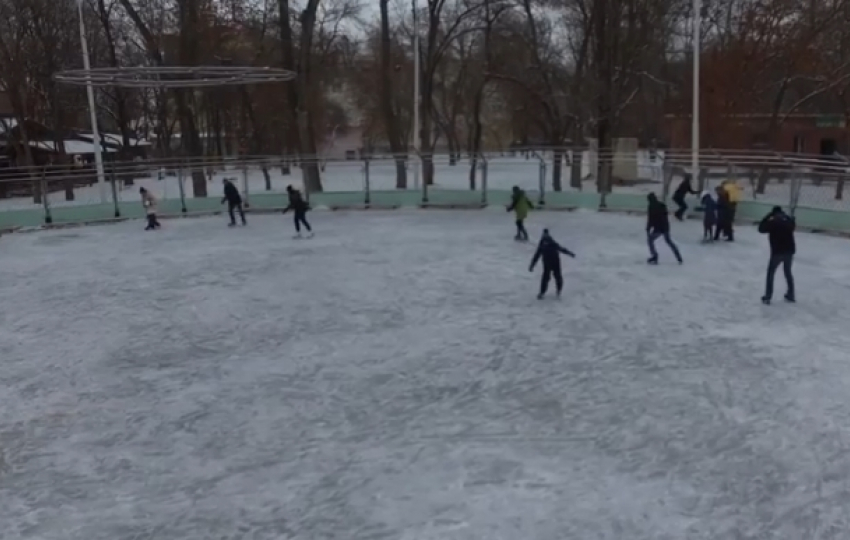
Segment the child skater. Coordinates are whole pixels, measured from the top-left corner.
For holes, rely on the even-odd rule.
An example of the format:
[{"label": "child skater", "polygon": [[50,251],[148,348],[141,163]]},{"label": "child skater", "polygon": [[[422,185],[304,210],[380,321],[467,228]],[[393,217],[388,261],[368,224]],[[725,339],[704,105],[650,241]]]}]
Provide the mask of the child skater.
[{"label": "child skater", "polygon": [[300,192],[289,185],[287,189],[289,200],[289,205],[283,211],[284,215],[291,209],[294,213],[294,223],[296,231],[296,238],[301,238],[301,225],[303,224],[308,232],[308,238],[312,238],[313,234],[310,224],[306,221],[306,213],[309,209],[309,205],[304,200]]},{"label": "child skater", "polygon": [[543,234],[535,254],[531,262],[529,271],[533,272],[537,262],[542,258],[543,262],[543,272],[541,278],[540,290],[537,298],[542,299],[547,291],[550,279],[554,277],[558,298],[561,294],[563,285],[563,280],[560,259],[560,253],[563,253],[575,259],[575,254],[559,245],[550,235],[548,229],[544,229]]},{"label": "child skater", "polygon": [[149,192],[146,188],[142,187],[141,186],[140,191],[143,207],[145,208],[147,219],[147,225],[145,229],[147,231],[159,229],[162,225],[158,222],[157,215],[157,201],[153,194]]},{"label": "child skater", "polygon": [[717,223],[717,206],[715,201],[710,192],[706,190],[701,194],[701,203],[704,213],[703,218],[704,232],[703,243],[710,243],[714,241],[714,228]]},{"label": "child skater", "polygon": [[517,232],[515,238],[516,241],[528,242],[529,238],[528,234],[524,226],[524,222],[530,210],[534,208],[524,191],[517,186],[512,187],[512,198],[511,203],[507,208],[508,212],[514,211],[515,213]]}]

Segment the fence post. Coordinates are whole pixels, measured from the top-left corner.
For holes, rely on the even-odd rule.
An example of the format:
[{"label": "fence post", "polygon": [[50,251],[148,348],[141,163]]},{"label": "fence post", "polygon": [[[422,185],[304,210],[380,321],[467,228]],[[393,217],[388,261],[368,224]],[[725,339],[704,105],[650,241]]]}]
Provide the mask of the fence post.
[{"label": "fence post", "polygon": [[[417,154],[414,165],[418,167],[419,175],[422,180],[422,196],[423,194],[422,203],[427,205],[429,201],[428,194],[428,188],[427,179],[424,174],[423,160],[422,159],[421,154]],[[433,167],[433,159],[431,163]]]},{"label": "fence post", "polygon": [[42,194],[42,203],[44,208],[45,214],[45,223],[49,225],[53,223],[53,220],[49,203],[49,194],[47,182],[46,178],[47,172],[47,168],[45,165],[42,169],[42,173],[39,181]]},{"label": "fence post", "polygon": [[116,183],[116,163],[112,161],[110,169],[110,181],[113,201],[114,207],[114,217],[117,218],[121,217],[120,209],[118,202],[118,197]]},{"label": "fence post", "polygon": [[364,158],[364,167],[363,171],[364,175],[364,184],[365,194],[364,203],[367,207],[371,204],[370,191],[370,162],[367,154]]},{"label": "fence post", "polygon": [[482,201],[482,206],[486,206],[488,202],[488,197],[487,193],[488,187],[488,163],[486,157],[483,153],[480,153],[481,175],[481,184],[482,196],[481,203]]},{"label": "fence post", "polygon": [[835,200],[843,200],[843,196],[846,179],[850,170],[847,166],[850,165],[850,161],[843,155],[835,151],[834,155],[840,159],[841,159],[845,166],[843,171],[840,172],[838,178],[836,187]]},{"label": "fence post", "polygon": [[547,169],[545,160],[545,156],[542,155],[535,151],[535,155],[539,161],[539,199],[538,203],[541,207],[545,205],[545,188]]},{"label": "fence post", "polygon": [[186,214],[187,210],[185,193],[184,184],[184,169],[182,159],[178,164],[177,178],[178,182],[178,187],[181,204],[181,213]]}]

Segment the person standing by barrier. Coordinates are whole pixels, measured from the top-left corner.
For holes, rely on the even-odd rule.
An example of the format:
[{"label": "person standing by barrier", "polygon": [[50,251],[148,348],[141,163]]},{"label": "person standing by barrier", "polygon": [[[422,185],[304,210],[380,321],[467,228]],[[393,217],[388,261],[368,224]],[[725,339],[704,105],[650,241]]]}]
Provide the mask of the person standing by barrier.
[{"label": "person standing by barrier", "polygon": [[648,264],[655,265],[658,263],[658,254],[655,248],[655,241],[662,236],[674,254],[680,265],[684,262],[677,247],[670,237],[670,224],[667,206],[659,200],[653,192],[647,195],[648,203],[646,230],[649,250],[651,257],[647,260]]},{"label": "person standing by barrier", "polygon": [[734,220],[732,204],[729,197],[728,191],[721,186],[716,187],[717,200],[716,202],[717,208],[717,224],[714,235],[714,241],[718,241],[722,233],[727,241],[734,241],[733,218]]},{"label": "person standing by barrier", "polygon": [[692,186],[691,174],[685,174],[684,178],[675,191],[672,197],[672,199],[678,207],[675,213],[676,220],[682,221],[688,209],[688,207],[685,201],[685,197],[690,194],[699,195],[699,192],[695,191]]},{"label": "person standing by barrier", "polygon": [[784,212],[781,207],[777,206],[759,223],[758,229],[760,233],[768,235],[770,247],[770,257],[766,276],[765,293],[761,300],[765,305],[769,305],[772,299],[775,273],[779,266],[782,264],[787,286],[787,291],[784,298],[788,302],[795,303],[795,289],[792,271],[793,259],[796,253],[796,247],[794,234],[796,228],[795,219]]},{"label": "person standing by barrier", "polygon": [[701,198],[701,204],[703,208],[703,219],[704,231],[703,242],[708,243],[713,241],[714,234],[714,230],[717,224],[717,204],[709,191],[703,191]]},{"label": "person standing by barrier", "polygon": [[729,197],[731,222],[730,223],[730,229],[734,226],[734,222],[736,218],[737,205],[742,200],[742,191],[735,180],[727,180],[722,183],[722,188],[726,191]]}]

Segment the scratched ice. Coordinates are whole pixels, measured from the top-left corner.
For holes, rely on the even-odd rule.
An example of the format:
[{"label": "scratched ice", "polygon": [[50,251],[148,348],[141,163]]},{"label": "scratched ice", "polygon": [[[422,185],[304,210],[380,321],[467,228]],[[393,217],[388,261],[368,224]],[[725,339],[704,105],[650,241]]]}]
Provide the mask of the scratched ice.
[{"label": "scratched ice", "polygon": [[[580,258],[565,261],[565,298],[536,301],[537,275],[527,272],[532,246],[513,243],[511,217],[502,212],[399,211],[366,213],[314,213],[316,239],[292,241],[290,220],[279,216],[253,217],[248,228],[227,229],[222,217],[166,222],[162,232],[144,233],[139,222],[0,238],[0,524],[3,538],[58,540],[174,539],[628,540],[839,539],[848,532],[850,444],[850,242],[800,234],[797,269],[799,305],[760,306],[766,240],[743,226],[735,244],[699,245],[700,224],[674,226],[687,264],[679,268],[661,244],[662,266],[646,267],[641,218],[583,213],[533,213],[529,224],[535,237],[544,225]],[[779,275],[777,297],[785,291]]]}]

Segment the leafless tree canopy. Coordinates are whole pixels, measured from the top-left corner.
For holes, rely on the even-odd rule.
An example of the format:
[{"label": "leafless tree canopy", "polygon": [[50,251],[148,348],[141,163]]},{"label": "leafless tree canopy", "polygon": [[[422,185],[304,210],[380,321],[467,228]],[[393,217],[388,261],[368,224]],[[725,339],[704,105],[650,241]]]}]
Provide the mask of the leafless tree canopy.
[{"label": "leafless tree canopy", "polygon": [[[454,160],[470,158],[472,188],[479,153],[521,146],[553,149],[555,190],[560,188],[564,148],[595,139],[603,150],[617,137],[636,137],[644,144],[665,144],[665,119],[690,113],[693,16],[690,0],[419,0],[418,28],[414,28],[411,0],[82,0],[93,67],[196,65],[276,66],[296,72],[299,78],[289,83],[199,89],[105,88],[97,92],[97,117],[105,130],[121,134],[126,147],[138,138],[157,138],[159,151],[224,156],[239,153],[315,156],[339,137],[357,135],[363,153],[392,153],[398,157],[397,185],[408,185],[404,162],[418,141],[426,183],[434,180],[431,157],[438,147]],[[711,0],[702,12],[702,143],[722,147],[723,135],[737,116],[758,113],[770,119],[764,142],[771,145],[771,135],[791,114],[841,111],[850,118],[850,0]],[[53,73],[82,67],[76,0],[0,0],[0,88],[4,91],[21,129],[6,132],[27,156],[28,120],[48,128],[61,147],[62,133],[89,128],[85,90],[55,83]],[[420,132],[413,128],[413,33],[420,39]],[[321,169],[315,162],[303,161],[309,190],[321,190]],[[205,193],[202,171],[193,182],[197,196]]]}]

